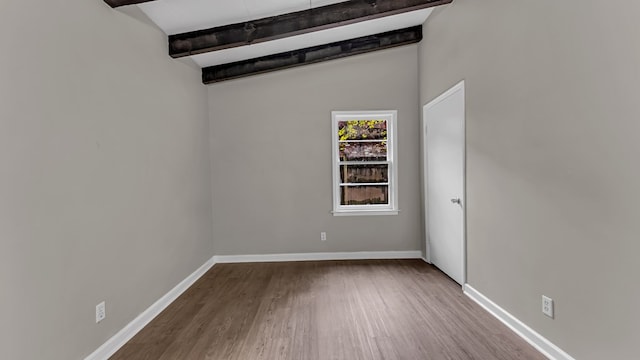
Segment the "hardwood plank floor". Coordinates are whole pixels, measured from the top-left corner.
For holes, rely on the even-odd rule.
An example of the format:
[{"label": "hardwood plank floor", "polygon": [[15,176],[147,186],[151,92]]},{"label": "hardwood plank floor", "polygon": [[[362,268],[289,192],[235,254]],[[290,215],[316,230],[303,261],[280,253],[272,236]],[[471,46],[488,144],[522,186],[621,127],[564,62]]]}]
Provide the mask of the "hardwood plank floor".
[{"label": "hardwood plank floor", "polygon": [[115,354],[111,359],[188,360],[334,360],[427,360],[453,360],[474,359],[483,360],[546,359],[542,355],[463,294],[459,286],[437,269],[419,260],[377,260],[234,264],[217,264],[171,305]]}]

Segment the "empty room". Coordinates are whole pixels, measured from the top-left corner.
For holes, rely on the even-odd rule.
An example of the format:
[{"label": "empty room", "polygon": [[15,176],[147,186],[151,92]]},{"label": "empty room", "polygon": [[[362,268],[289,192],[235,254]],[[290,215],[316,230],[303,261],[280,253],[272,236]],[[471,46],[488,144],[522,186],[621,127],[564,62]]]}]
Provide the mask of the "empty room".
[{"label": "empty room", "polygon": [[630,1],[528,0],[63,0],[0,1],[0,296],[0,360],[268,360],[538,360],[639,360],[640,292],[632,277],[640,272],[640,165],[640,106],[640,3]]}]

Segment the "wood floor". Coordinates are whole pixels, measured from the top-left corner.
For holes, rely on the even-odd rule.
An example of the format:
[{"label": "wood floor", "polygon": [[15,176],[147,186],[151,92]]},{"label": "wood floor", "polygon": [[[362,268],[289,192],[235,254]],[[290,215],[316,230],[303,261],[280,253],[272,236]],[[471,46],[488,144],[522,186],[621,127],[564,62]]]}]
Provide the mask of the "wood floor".
[{"label": "wood floor", "polygon": [[251,360],[266,359],[317,360],[353,360],[404,359],[408,360],[473,359],[483,360],[546,359],[543,356],[464,295],[459,286],[435,268],[419,260],[388,260],[382,261],[340,261],[238,264],[217,264],[110,359]]}]

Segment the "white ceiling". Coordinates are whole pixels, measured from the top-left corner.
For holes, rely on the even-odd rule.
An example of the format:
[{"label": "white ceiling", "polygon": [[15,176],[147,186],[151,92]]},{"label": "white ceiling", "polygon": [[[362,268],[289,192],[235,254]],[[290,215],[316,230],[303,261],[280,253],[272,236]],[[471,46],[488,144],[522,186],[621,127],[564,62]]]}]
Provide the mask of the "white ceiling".
[{"label": "white ceiling", "polygon": [[309,9],[311,5],[317,7],[345,1],[344,0],[309,0],[159,0],[138,4],[138,7],[168,35],[204,29],[268,17],[298,11]]},{"label": "white ceiling", "polygon": [[[168,35],[248,21],[345,1],[343,0],[157,0],[136,5]],[[432,12],[430,8],[401,14],[291,37],[191,56],[192,60],[202,67],[215,65],[258,57],[302,48],[330,43],[422,24]]]}]

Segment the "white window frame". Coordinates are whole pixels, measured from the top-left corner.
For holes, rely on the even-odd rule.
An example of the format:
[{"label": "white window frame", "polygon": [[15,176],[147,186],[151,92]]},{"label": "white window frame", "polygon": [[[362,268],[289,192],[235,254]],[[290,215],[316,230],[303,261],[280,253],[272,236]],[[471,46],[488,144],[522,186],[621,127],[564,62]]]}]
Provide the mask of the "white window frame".
[{"label": "white window frame", "polygon": [[[397,138],[396,134],[397,120],[397,110],[382,110],[380,111],[332,111],[332,151],[333,199],[333,216],[340,216],[383,215],[398,215],[398,205],[397,156]],[[389,165],[388,174],[389,180],[388,187],[389,204],[353,205],[341,205],[341,190],[340,165],[345,162],[340,162],[339,151],[338,124],[340,121],[359,120],[367,120],[370,119],[378,119],[387,121],[387,161],[373,162],[374,163],[384,163]]]}]

